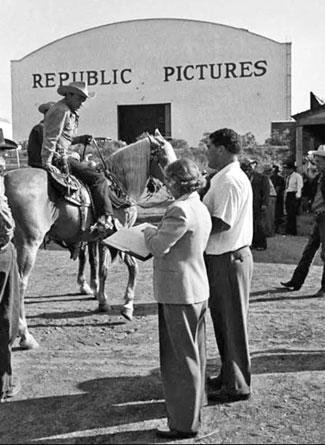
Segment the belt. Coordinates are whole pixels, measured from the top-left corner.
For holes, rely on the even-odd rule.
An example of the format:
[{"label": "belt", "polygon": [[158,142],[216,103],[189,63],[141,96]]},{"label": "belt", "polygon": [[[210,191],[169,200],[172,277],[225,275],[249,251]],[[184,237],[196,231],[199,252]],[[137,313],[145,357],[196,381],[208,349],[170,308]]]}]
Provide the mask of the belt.
[{"label": "belt", "polygon": [[225,252],[229,254],[234,254],[239,252],[243,249],[245,249],[249,247],[250,246],[246,245],[241,247],[240,248],[235,250],[236,251]]},{"label": "belt", "polygon": [[237,255],[241,253],[242,250],[249,248],[248,244],[239,248],[234,251],[225,252],[222,254],[204,254],[207,256],[217,256],[232,255],[236,258]]}]

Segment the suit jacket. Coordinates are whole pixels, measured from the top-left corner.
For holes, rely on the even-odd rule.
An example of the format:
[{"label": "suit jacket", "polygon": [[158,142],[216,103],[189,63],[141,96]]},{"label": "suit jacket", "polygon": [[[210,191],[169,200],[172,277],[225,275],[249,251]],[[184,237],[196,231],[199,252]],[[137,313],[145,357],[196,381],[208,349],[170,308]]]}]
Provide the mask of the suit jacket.
[{"label": "suit jacket", "polygon": [[157,302],[167,304],[192,304],[204,301],[209,298],[209,286],[203,254],[212,228],[211,217],[207,208],[200,200],[198,193],[184,195],[169,206],[160,224],[156,230],[145,231],[146,244],[154,257],[153,268],[153,276],[154,296]]},{"label": "suit jacket", "polygon": [[270,191],[270,187],[269,180],[267,176],[256,171],[253,171],[250,179],[252,187],[253,193],[253,213],[260,213],[262,205],[267,206],[269,202]]},{"label": "suit jacket", "polygon": [[43,140],[44,126],[43,120],[36,125],[32,129],[29,137],[27,149],[28,159],[28,165],[34,167],[41,167],[42,165],[41,153]]}]

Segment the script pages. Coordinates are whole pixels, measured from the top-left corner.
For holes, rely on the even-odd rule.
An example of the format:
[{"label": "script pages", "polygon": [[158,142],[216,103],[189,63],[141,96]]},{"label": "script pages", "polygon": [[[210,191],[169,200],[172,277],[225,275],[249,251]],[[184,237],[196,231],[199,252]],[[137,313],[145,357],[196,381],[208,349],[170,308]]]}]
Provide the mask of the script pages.
[{"label": "script pages", "polygon": [[129,228],[122,228],[109,237],[105,238],[102,242],[107,245],[115,248],[121,251],[125,252],[138,259],[144,261],[152,257],[152,255],[146,246],[143,232],[146,227],[156,227],[149,223],[143,223],[136,226]]}]

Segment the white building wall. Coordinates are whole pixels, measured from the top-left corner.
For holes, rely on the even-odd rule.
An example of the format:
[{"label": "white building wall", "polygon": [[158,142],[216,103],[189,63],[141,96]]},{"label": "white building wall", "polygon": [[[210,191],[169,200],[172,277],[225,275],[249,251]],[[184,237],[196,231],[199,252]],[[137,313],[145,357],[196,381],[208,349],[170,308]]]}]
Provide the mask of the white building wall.
[{"label": "white building wall", "polygon": [[[90,29],[64,38],[39,49],[20,60],[12,62],[12,87],[13,133],[16,139],[26,139],[33,125],[42,118],[37,109],[40,103],[60,99],[56,91],[61,81],[65,84],[75,80],[82,80],[80,72],[84,73],[83,81],[88,79],[86,71],[90,71],[89,90],[96,92],[96,98],[88,101],[81,113],[79,135],[85,132],[98,136],[118,137],[117,105],[171,103],[171,125],[172,137],[185,139],[195,147],[205,131],[212,131],[225,126],[233,128],[241,134],[251,131],[261,143],[270,135],[270,121],[291,119],[291,44],[277,42],[241,29],[211,23],[176,19],[149,19],[112,24]],[[217,70],[220,63],[222,73],[219,79],[213,79],[209,74],[210,64]],[[175,73],[166,79],[166,71]],[[187,65],[187,80],[184,76],[184,69]],[[209,65],[202,68],[197,65]]]},{"label": "white building wall", "polygon": [[8,120],[4,118],[0,118],[0,128],[1,128],[3,132],[3,136],[8,139],[11,139],[12,141],[12,133],[13,135],[12,128],[12,124]]}]

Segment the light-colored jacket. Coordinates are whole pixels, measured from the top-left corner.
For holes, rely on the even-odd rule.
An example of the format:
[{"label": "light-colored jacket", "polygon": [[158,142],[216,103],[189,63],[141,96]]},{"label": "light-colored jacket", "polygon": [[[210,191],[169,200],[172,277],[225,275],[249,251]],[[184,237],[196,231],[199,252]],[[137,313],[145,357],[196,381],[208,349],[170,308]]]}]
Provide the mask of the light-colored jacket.
[{"label": "light-colored jacket", "polygon": [[44,135],[41,154],[43,165],[52,162],[52,159],[55,153],[62,155],[66,155],[69,148],[73,141],[78,125],[78,114],[71,111],[64,98],[53,105],[48,112],[44,120]]},{"label": "light-colored jacket", "polygon": [[153,275],[154,296],[158,303],[173,304],[191,304],[206,301],[209,297],[209,287],[203,254],[211,231],[211,218],[206,206],[201,202],[197,192],[184,195],[175,201],[168,207],[162,220],[157,229],[146,229],[144,234],[147,246],[154,257],[153,265],[154,269]]}]

